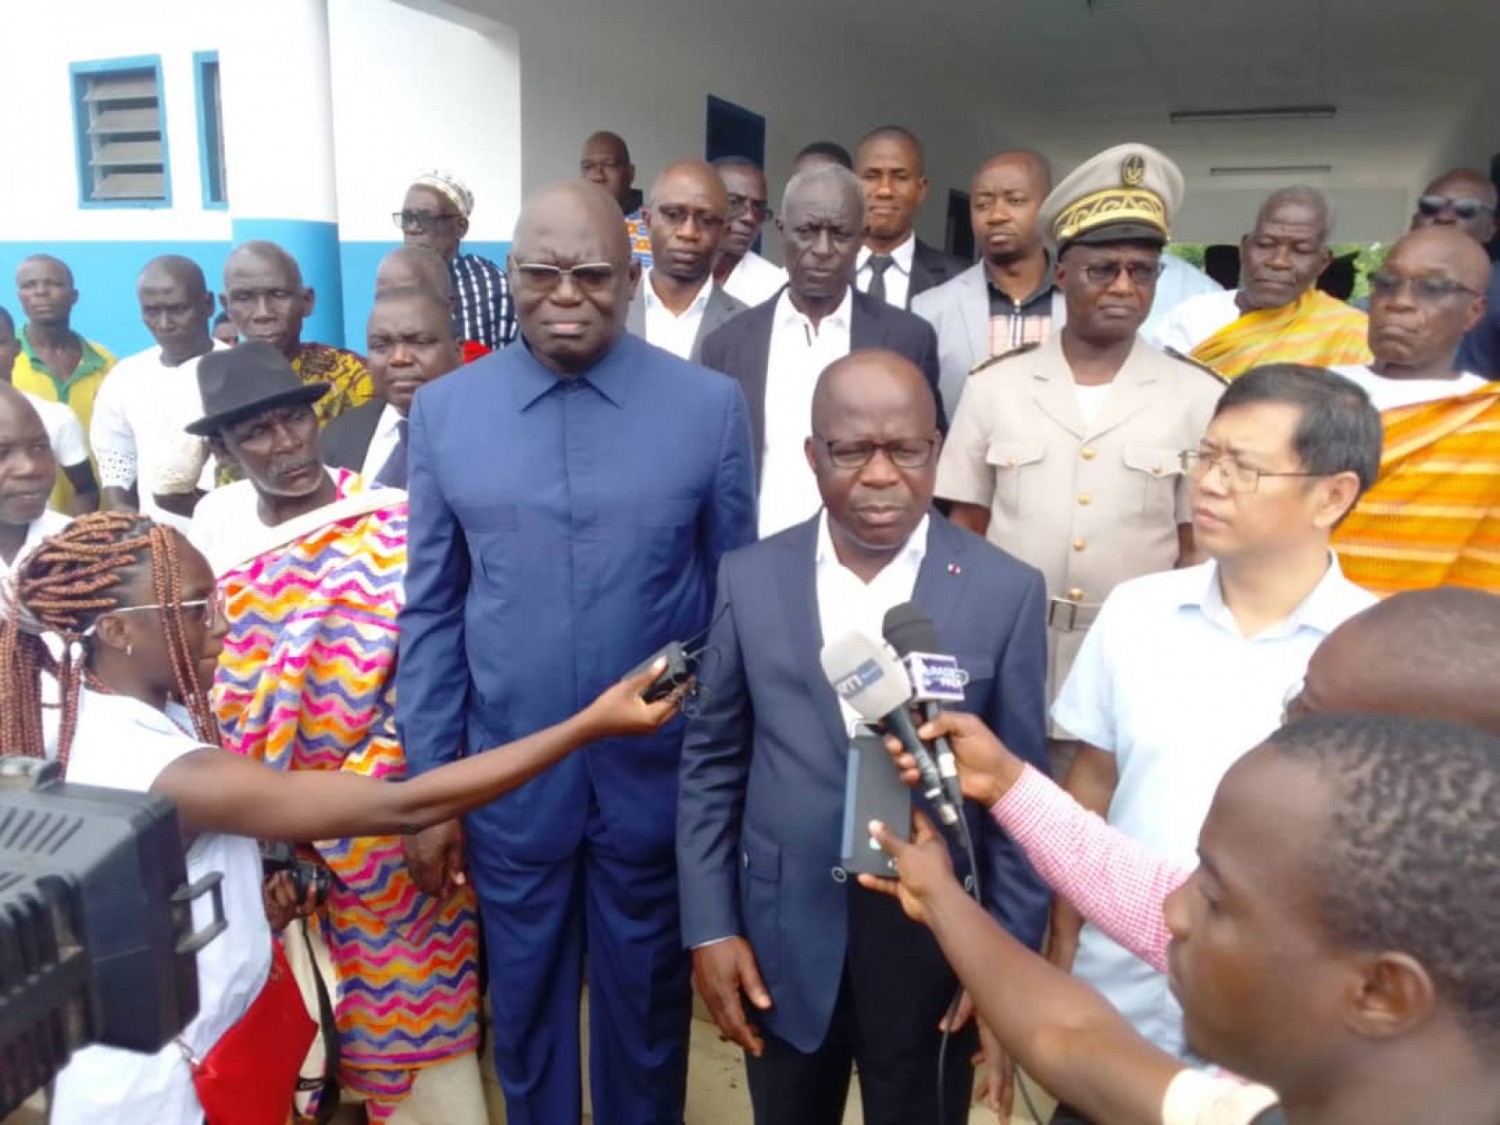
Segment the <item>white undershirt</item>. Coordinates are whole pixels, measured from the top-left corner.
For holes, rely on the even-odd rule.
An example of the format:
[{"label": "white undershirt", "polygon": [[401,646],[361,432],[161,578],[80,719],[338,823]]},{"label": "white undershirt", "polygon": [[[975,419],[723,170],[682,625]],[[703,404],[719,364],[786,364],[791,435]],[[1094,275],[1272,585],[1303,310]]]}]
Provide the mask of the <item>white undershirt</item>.
[{"label": "white undershirt", "polygon": [[1474,374],[1461,373],[1454,379],[1400,379],[1381,376],[1366,365],[1334,367],[1333,371],[1354,381],[1364,389],[1378,410],[1382,411],[1469,394],[1486,387],[1488,381]]},{"label": "white undershirt", "polygon": [[674,314],[655,292],[652,282],[653,271],[647,269],[640,281],[645,303],[645,326],[647,342],[664,349],[683,359],[689,359],[712,289],[712,278],[705,278],[690,304],[681,314]]},{"label": "white undershirt", "polygon": [[[902,309],[907,308],[911,273],[914,258],[915,238],[914,232],[902,243],[891,251],[892,265],[884,272],[885,296],[886,303]],[[861,292],[868,292],[873,278],[873,271],[869,264],[872,253],[868,247],[862,247],[857,260],[856,285]]]},{"label": "white undershirt", "polygon": [[378,419],[367,449],[360,473],[363,478],[373,481],[398,445],[398,426],[402,416],[393,406],[386,404]]},{"label": "white undershirt", "polygon": [[810,320],[791,304],[789,292],[783,292],[776,305],[769,350],[764,406],[765,432],[759,500],[759,534],[763,538],[811,518],[822,506],[813,472],[806,459],[804,447],[811,430],[811,405],[816,382],[825,367],[850,352],[852,290],[847,290],[838,308],[814,328]]},{"label": "white undershirt", "polygon": [[1087,385],[1075,382],[1074,385],[1079,407],[1086,429],[1092,430],[1113,387],[1113,382],[1094,385]]}]

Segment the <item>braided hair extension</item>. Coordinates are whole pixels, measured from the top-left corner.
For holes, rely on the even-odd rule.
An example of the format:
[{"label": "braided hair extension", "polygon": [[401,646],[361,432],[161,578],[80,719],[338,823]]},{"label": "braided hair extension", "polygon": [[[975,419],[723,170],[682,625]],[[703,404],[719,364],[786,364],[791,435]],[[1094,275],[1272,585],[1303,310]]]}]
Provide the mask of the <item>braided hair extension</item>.
[{"label": "braided hair extension", "polygon": [[[7,702],[0,710],[0,745],[6,753],[40,758],[45,755],[41,686],[42,673],[53,675],[59,684],[62,711],[57,758],[65,769],[76,726],[79,697],[83,686],[109,691],[76,655],[91,642],[91,628],[102,615],[126,607],[117,592],[130,570],[149,561],[177,696],[191,715],[195,735],[208,745],[219,746],[218,729],[188,646],[181,608],[181,578],[175,532],[135,513],[98,513],[81,516],[59,533],[43,541],[13,573],[0,632],[0,694]],[[58,659],[41,634],[54,632],[63,642],[63,659]]]}]

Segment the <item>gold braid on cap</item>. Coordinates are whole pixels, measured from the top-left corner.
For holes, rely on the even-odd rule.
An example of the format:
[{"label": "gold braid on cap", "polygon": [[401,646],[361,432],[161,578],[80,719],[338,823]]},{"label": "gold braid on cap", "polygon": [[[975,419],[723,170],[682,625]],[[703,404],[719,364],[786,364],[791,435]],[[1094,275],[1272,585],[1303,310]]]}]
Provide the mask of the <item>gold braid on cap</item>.
[{"label": "gold braid on cap", "polygon": [[1139,187],[1114,186],[1084,196],[1061,211],[1053,223],[1054,241],[1061,246],[1088,231],[1104,225],[1127,222],[1145,223],[1160,229],[1165,239],[1169,233],[1166,210],[1160,197],[1155,192]]}]

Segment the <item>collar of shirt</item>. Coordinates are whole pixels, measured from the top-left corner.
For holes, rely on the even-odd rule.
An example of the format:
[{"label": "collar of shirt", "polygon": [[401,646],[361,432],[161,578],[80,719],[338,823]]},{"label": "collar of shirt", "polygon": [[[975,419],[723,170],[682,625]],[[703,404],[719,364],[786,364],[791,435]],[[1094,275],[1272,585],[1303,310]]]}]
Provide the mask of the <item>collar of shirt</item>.
[{"label": "collar of shirt", "polygon": [[[70,382],[78,379],[108,366],[110,362],[102,350],[75,331],[72,335],[79,345],[81,356],[79,364],[72,376]],[[55,377],[55,373],[41,360],[30,343],[24,325],[17,334],[22,353],[33,370]]]},{"label": "collar of shirt", "polygon": [[[914,232],[908,235],[907,239],[891,251],[890,255],[896,268],[906,275],[910,275],[914,259],[915,245],[916,240]],[[867,246],[862,246],[857,261],[857,270],[867,270],[873,253]]]},{"label": "collar of shirt", "polygon": [[548,393],[561,393],[570,384],[586,386],[617,408],[624,405],[632,367],[649,361],[640,351],[650,346],[622,330],[612,346],[595,365],[582,374],[565,378],[543,365],[523,337],[519,337],[518,364],[512,383],[517,407],[524,411]]},{"label": "collar of shirt", "polygon": [[[1369,604],[1369,594],[1344,577],[1335,553],[1329,551],[1329,567],[1320,581],[1284,621],[1248,639],[1252,641],[1281,639],[1306,628],[1325,636]],[[1239,627],[1223,599],[1217,562],[1211,561],[1205,566],[1206,582],[1196,590],[1185,593],[1179,603],[1179,608],[1195,608],[1211,623],[1239,635]]]},{"label": "collar of shirt", "polygon": [[820,326],[814,326],[809,318],[792,304],[790,288],[784,289],[779,297],[776,312],[776,327],[785,330],[800,324],[807,330],[810,338],[817,336],[822,326],[830,326],[843,330],[849,330],[852,326],[852,296],[854,289],[852,285],[847,287],[843,298],[835,310],[823,318]]},{"label": "collar of shirt", "polygon": [[673,313],[656,293],[651,282],[653,268],[644,270],[640,282],[647,309],[658,309],[678,318],[687,317],[704,310],[712,292],[712,277],[705,277],[699,290],[683,313]]},{"label": "collar of shirt", "polygon": [[[931,518],[925,514],[899,551],[881,571],[882,576],[890,567],[898,565],[908,568],[913,580],[923,561],[927,550]],[[831,566],[846,569],[838,558],[832,541],[828,514],[825,508],[820,514],[815,557],[815,564],[820,569]]]},{"label": "collar of shirt", "polygon": [[1046,299],[1050,305],[1050,298],[1055,287],[1055,264],[1048,253],[1046,268],[1039,284],[1032,292],[1020,301],[1013,301],[1010,296],[999,289],[989,277],[988,272],[984,274],[992,309],[999,308],[1009,313],[1024,313],[1033,311],[1032,306]]},{"label": "collar of shirt", "polygon": [[372,441],[384,437],[393,437],[397,434],[399,426],[405,419],[394,406],[387,403],[382,410],[373,432]]}]

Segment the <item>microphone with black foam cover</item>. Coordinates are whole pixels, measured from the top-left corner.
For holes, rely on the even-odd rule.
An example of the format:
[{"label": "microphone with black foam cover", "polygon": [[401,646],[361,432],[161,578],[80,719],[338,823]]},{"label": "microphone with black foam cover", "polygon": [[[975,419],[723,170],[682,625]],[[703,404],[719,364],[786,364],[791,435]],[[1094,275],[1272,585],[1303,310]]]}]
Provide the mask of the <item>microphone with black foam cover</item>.
[{"label": "microphone with black foam cover", "polygon": [[958,821],[958,809],[945,791],[937,765],[924,743],[919,739],[908,708],[912,701],[912,693],[905,672],[878,641],[857,633],[851,633],[824,646],[821,653],[821,664],[826,677],[840,699],[847,703],[865,722],[881,725],[898,739],[916,761],[923,788],[923,795],[944,826],[952,828]]},{"label": "microphone with black foam cover", "polygon": [[[941,653],[942,644],[935,625],[924,611],[912,601],[893,606],[885,615],[882,628],[885,640],[901,659],[916,702],[926,721],[934,721],[945,703],[962,704],[968,677],[954,656]],[[957,806],[962,806],[961,786],[951,745],[944,735],[933,741],[939,773],[950,801]]]}]

